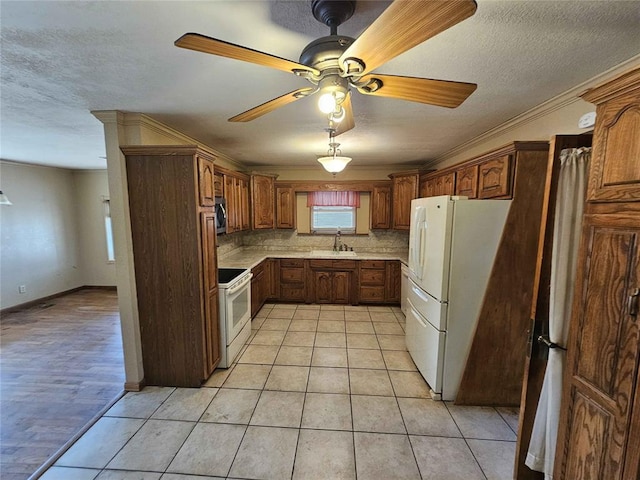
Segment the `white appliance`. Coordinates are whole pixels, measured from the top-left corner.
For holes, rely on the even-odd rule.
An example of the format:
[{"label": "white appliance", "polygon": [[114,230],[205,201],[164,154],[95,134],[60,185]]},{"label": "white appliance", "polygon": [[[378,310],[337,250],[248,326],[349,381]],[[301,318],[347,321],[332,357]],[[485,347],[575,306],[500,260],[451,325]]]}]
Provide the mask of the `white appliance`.
[{"label": "white appliance", "polygon": [[433,399],[451,400],[455,399],[473,337],[482,302],[511,202],[510,200],[470,200],[464,197],[438,196],[413,200],[411,204],[411,221],[409,243],[409,275],[406,316],[406,339],[407,347],[417,367],[431,388]]},{"label": "white appliance", "polygon": [[219,268],[218,273],[219,299],[219,309],[221,352],[220,368],[229,368],[251,334],[251,282],[252,274],[249,269]]},{"label": "white appliance", "polygon": [[409,282],[408,278],[409,272],[408,266],[403,263],[401,265],[401,309],[402,313],[406,315],[407,311],[407,299]]}]

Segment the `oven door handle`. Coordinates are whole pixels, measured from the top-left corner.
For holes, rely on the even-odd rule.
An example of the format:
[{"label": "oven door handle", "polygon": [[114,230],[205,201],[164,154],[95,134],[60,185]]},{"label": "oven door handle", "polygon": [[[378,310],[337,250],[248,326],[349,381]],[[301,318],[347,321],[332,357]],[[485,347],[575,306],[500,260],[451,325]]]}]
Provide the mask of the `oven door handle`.
[{"label": "oven door handle", "polygon": [[252,273],[249,273],[240,283],[227,290],[227,294],[229,295],[233,295],[234,294],[245,287],[250,282],[253,275]]}]

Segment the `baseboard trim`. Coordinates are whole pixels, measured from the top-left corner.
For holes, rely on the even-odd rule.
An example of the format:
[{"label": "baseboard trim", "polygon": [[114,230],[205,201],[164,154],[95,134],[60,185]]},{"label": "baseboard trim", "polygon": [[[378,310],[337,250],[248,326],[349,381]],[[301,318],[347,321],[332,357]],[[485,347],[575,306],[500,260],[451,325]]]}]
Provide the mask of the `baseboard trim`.
[{"label": "baseboard trim", "polygon": [[116,286],[90,286],[86,285],[84,286],[76,287],[72,289],[36,299],[20,304],[5,308],[6,309],[0,309],[0,316],[6,314],[15,312],[33,307],[50,300],[63,296],[77,292],[81,290],[91,289],[100,290],[117,291]]},{"label": "baseboard trim", "polygon": [[140,392],[146,385],[146,383],[144,379],[139,382],[125,382],[124,386],[124,390],[128,392]]}]

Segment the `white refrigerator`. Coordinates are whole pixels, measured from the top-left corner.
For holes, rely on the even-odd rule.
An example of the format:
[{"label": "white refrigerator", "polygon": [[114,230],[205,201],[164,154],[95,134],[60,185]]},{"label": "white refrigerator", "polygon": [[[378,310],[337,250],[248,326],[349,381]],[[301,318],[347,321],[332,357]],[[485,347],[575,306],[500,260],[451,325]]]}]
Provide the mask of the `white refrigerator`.
[{"label": "white refrigerator", "polygon": [[406,342],[408,350],[420,372],[429,385],[434,399],[455,400],[473,337],[482,302],[511,202],[510,200],[470,200],[465,197],[439,196],[412,200],[411,205],[411,221],[409,241],[409,277],[406,305]]}]

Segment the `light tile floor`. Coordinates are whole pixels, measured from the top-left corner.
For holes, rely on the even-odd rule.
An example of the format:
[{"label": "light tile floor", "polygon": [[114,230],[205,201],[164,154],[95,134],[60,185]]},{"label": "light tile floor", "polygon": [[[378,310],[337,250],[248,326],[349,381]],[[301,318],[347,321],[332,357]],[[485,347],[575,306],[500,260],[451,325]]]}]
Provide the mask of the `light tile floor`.
[{"label": "light tile floor", "polygon": [[186,480],[226,478],[231,479],[341,479],[378,480],[439,479],[443,480],[512,479],[518,412],[507,408],[465,407],[431,400],[428,388],[406,351],[404,339],[404,317],[398,308],[267,304],[254,319],[251,338],[235,364],[227,370],[217,370],[202,389],[152,387],[124,396],[40,478],[44,480]]}]

